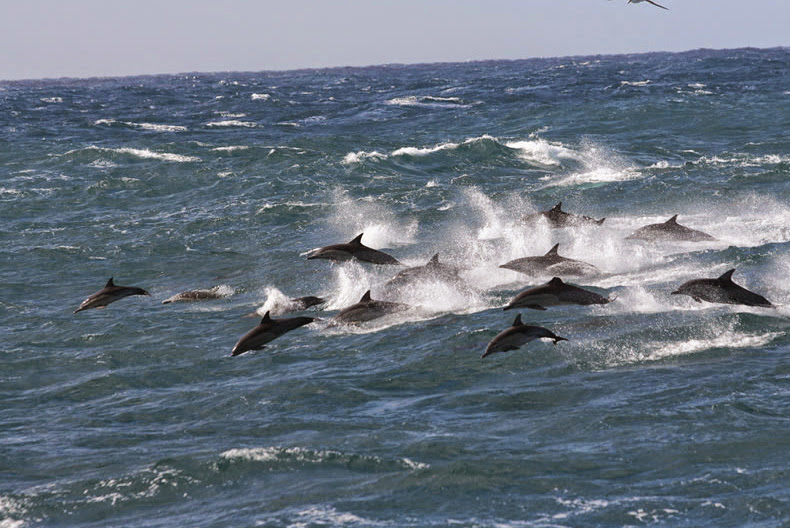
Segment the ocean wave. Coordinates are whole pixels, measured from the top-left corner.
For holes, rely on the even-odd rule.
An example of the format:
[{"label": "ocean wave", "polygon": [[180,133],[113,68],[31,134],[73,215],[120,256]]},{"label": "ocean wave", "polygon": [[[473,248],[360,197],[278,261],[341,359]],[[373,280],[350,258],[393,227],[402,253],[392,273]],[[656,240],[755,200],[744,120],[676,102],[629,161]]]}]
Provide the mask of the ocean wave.
[{"label": "ocean wave", "polygon": [[154,159],[163,161],[183,163],[192,162],[200,162],[202,159],[192,156],[170,153],[157,152],[146,149],[141,149],[128,147],[114,148],[100,147],[92,145],[83,149],[78,149],[67,151],[64,155],[68,156],[80,153],[93,151],[100,152],[128,155],[142,159]]},{"label": "ocean wave", "polygon": [[251,147],[243,145],[232,145],[234,146],[215,147],[211,149],[212,151],[223,152],[233,152],[243,150],[247,150],[251,148]]},{"label": "ocean wave", "polygon": [[113,119],[100,119],[94,122],[95,125],[106,125],[110,126],[115,125],[121,125],[133,128],[137,128],[145,130],[160,132],[183,132],[188,130],[187,127],[178,125],[170,125],[160,124],[141,122],[142,123],[124,121],[120,121]]},{"label": "ocean wave", "polygon": [[271,99],[271,95],[267,93],[255,93],[251,94],[251,100],[256,101],[254,100],[267,101]]},{"label": "ocean wave", "polygon": [[733,166],[746,168],[749,167],[760,167],[768,165],[776,165],[784,163],[790,163],[790,156],[778,154],[766,154],[757,156],[748,154],[735,153],[731,154],[724,154],[709,156],[703,156],[694,162],[694,164],[721,166]]},{"label": "ocean wave", "polygon": [[621,86],[626,86],[643,87],[648,85],[651,82],[648,78],[647,80],[637,81],[629,81],[625,80],[619,82]]},{"label": "ocean wave", "polygon": [[258,124],[253,122],[247,121],[243,121],[235,119],[227,119],[229,120],[215,121],[209,122],[204,125],[207,127],[241,127],[254,128],[259,126]]},{"label": "ocean wave", "polygon": [[374,471],[409,470],[417,470],[428,469],[430,465],[413,461],[407,458],[402,458],[391,460],[386,460],[377,456],[343,452],[333,450],[292,447],[272,446],[268,447],[244,448],[230,449],[220,454],[221,458],[230,462],[241,461],[260,463],[272,465],[317,465],[340,466],[352,469]]},{"label": "ocean wave", "polygon": [[46,103],[55,104],[59,103],[63,103],[63,98],[58,96],[54,96],[56,97],[48,97],[40,98],[40,101]]},{"label": "ocean wave", "polygon": [[387,154],[376,151],[359,151],[346,154],[341,163],[349,165],[361,163],[367,160],[379,161],[397,157],[424,157],[441,152],[450,152],[465,148],[489,145],[493,148],[501,148],[514,153],[519,160],[543,166],[558,166],[570,161],[579,161],[583,158],[580,153],[573,150],[560,143],[551,142],[538,138],[523,140],[502,140],[486,134],[481,136],[469,138],[460,142],[446,142],[427,147],[405,146],[396,149]]},{"label": "ocean wave", "polygon": [[417,96],[416,94],[411,96],[406,96],[393,98],[386,101],[386,104],[395,106],[412,107],[443,108],[465,108],[471,106],[458,97],[442,97],[426,95]]}]

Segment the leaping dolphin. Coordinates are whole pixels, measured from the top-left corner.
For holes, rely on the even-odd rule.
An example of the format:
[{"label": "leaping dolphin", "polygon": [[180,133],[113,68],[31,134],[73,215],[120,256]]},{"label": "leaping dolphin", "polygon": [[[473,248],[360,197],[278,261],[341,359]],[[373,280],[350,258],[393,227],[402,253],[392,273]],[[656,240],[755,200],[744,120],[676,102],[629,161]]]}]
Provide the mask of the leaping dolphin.
[{"label": "leaping dolphin", "polygon": [[736,284],[731,280],[735,269],[730,269],[718,278],[698,279],[689,281],[681,285],[676,291],[672,292],[673,295],[688,295],[698,302],[705,301],[712,303],[737,304],[762,307],[774,307],[767,299]]},{"label": "leaping dolphin", "polygon": [[546,310],[546,306],[572,305],[582,305],[607,304],[612,300],[591,291],[565,283],[558,277],[554,277],[551,281],[545,284],[524,290],[515,296],[503,310],[508,310],[516,308],[528,308],[538,310]]},{"label": "leaping dolphin", "polygon": [[510,327],[501,332],[491,340],[487,346],[482,358],[495,353],[516,350],[527,343],[536,339],[548,338],[553,340],[555,345],[560,341],[567,341],[567,339],[556,335],[548,329],[538,326],[525,325],[521,320],[521,314],[518,314]]},{"label": "leaping dolphin", "polygon": [[522,221],[526,223],[533,223],[542,217],[547,219],[550,226],[554,228],[559,228],[583,225],[602,225],[606,218],[598,220],[587,216],[568,213],[562,210],[562,202],[560,202],[551,209],[523,216]]},{"label": "leaping dolphin", "polygon": [[626,238],[649,241],[715,241],[716,239],[710,235],[701,231],[689,228],[678,223],[677,220],[678,215],[675,215],[664,223],[651,224],[640,228]]},{"label": "leaping dolphin", "polygon": [[348,243],[325,246],[312,251],[307,259],[326,259],[336,261],[346,261],[354,259],[375,264],[386,265],[402,265],[399,261],[393,257],[385,253],[366,246],[362,244],[361,240],[364,233],[361,233]]},{"label": "leaping dolphin", "polygon": [[290,318],[272,319],[267,311],[259,324],[241,337],[232,349],[231,356],[237,356],[251,350],[259,350],[263,348],[265,344],[290,331],[313,322],[315,318],[307,317],[298,317]]},{"label": "leaping dolphin", "polygon": [[362,297],[359,302],[340,311],[331,321],[335,324],[346,324],[370,321],[390,314],[404,311],[411,308],[405,304],[379,300],[375,300],[371,298],[370,289]]},{"label": "leaping dolphin", "polygon": [[140,295],[151,296],[148,292],[142,288],[125,286],[119,286],[115,285],[111,277],[103,288],[85,299],[74,312],[75,313],[88,309],[99,308],[105,308],[111,303],[131,295]]},{"label": "leaping dolphin", "polygon": [[559,244],[557,244],[543,256],[525,257],[513,260],[499,266],[499,267],[530,275],[543,274],[555,275],[578,276],[595,275],[600,273],[599,269],[593,265],[585,262],[560,256],[558,253]]}]

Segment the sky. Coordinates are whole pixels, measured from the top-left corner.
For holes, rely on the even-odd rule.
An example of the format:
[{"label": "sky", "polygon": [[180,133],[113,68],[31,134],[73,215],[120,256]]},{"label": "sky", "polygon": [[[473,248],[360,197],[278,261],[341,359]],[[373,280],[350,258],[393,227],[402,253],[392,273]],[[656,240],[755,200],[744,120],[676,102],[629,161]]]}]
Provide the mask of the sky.
[{"label": "sky", "polygon": [[790,0],[656,0],[670,9],[666,12],[647,3],[629,4],[624,0],[96,0],[0,0],[0,80],[70,77],[98,77],[169,73],[282,70],[305,68],[405,63],[422,63],[687,50],[691,49],[790,46]]}]

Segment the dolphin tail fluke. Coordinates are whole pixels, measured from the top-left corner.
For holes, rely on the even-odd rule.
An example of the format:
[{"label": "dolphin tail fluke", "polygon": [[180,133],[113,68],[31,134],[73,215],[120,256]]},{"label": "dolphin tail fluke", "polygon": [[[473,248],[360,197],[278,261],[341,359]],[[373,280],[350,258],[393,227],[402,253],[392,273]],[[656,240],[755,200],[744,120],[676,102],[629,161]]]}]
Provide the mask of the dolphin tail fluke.
[{"label": "dolphin tail fluke", "polygon": [[599,220],[597,220],[594,222],[598,225],[602,225],[606,219],[606,217],[604,217]]}]

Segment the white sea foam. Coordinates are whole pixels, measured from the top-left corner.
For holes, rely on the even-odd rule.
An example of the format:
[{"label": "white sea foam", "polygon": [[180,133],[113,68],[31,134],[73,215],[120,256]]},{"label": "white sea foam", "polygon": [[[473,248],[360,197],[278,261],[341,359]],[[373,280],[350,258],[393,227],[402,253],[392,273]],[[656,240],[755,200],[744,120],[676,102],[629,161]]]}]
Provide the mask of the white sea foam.
[{"label": "white sea foam", "polygon": [[622,86],[630,86],[641,87],[646,86],[651,82],[648,78],[648,80],[636,81],[627,81],[625,80],[620,82],[621,87]]},{"label": "white sea foam", "polygon": [[187,127],[178,125],[170,125],[141,122],[141,123],[125,121],[120,121],[113,119],[99,119],[93,123],[98,126],[103,125],[110,125],[119,124],[134,128],[139,128],[145,130],[161,132],[179,132],[188,131]]},{"label": "white sea foam", "polygon": [[406,146],[398,148],[387,154],[376,151],[360,151],[349,153],[343,159],[343,164],[355,164],[369,159],[380,160],[401,156],[424,157],[440,152],[457,150],[461,147],[483,142],[493,142],[513,150],[518,157],[528,162],[549,166],[559,166],[569,161],[583,162],[589,158],[595,147],[590,147],[587,152],[578,152],[560,143],[550,142],[537,137],[532,137],[526,140],[501,140],[489,135],[483,135],[470,138],[460,142],[445,142],[429,146]]},{"label": "white sea foam", "polygon": [[212,151],[225,152],[231,152],[243,150],[247,150],[251,147],[243,145],[242,145],[236,145],[232,146],[216,147],[211,149]]},{"label": "white sea foam", "polygon": [[561,165],[563,161],[574,160],[579,160],[579,154],[558,143],[553,143],[540,139],[529,139],[531,140],[511,141],[504,143],[508,147],[517,150],[519,157],[531,162],[536,162],[545,165]]},{"label": "white sea foam", "polygon": [[210,127],[244,127],[251,128],[258,127],[258,124],[253,122],[248,121],[244,121],[233,119],[227,119],[229,120],[215,121],[209,122],[204,125]]},{"label": "white sea foam", "polygon": [[256,100],[267,101],[271,99],[271,95],[267,93],[253,93],[251,96],[251,100]]},{"label": "white sea foam", "polygon": [[414,95],[410,96],[397,97],[386,101],[386,104],[395,106],[414,107],[441,108],[451,108],[466,107],[471,105],[465,104],[459,97],[444,97],[425,95]]},{"label": "white sea foam", "polygon": [[198,157],[169,153],[156,152],[146,149],[141,149],[126,147],[113,149],[109,148],[91,147],[100,150],[114,152],[121,154],[125,154],[137,157],[143,159],[154,159],[163,161],[184,163],[187,162],[197,162],[201,161]]},{"label": "white sea foam", "polygon": [[[320,464],[337,461],[347,461],[351,459],[358,459],[375,464],[385,464],[384,460],[374,455],[361,455],[333,450],[296,447],[266,446],[268,447],[244,448],[231,449],[221,453],[220,457],[231,460],[235,459],[246,460],[254,462],[292,462]],[[413,470],[430,468],[428,464],[419,463],[409,459],[395,459],[396,463],[406,469]]]},{"label": "white sea foam", "polygon": [[357,151],[359,152],[349,153],[343,158],[342,163],[347,165],[359,163],[367,159],[372,159],[377,160],[386,159],[388,156],[377,151],[368,152],[362,151]]},{"label": "white sea foam", "polygon": [[56,97],[50,97],[40,98],[40,101],[47,103],[55,104],[59,103],[63,103],[63,98],[58,96],[54,96]]},{"label": "white sea foam", "polygon": [[334,214],[330,217],[329,222],[340,235],[343,242],[347,242],[360,233],[364,233],[363,242],[367,246],[375,248],[404,246],[413,243],[417,232],[418,224],[416,220],[403,220],[398,218],[393,211],[376,198],[368,197],[361,199],[353,198],[345,191],[336,188],[333,194],[332,201],[335,209]]}]

